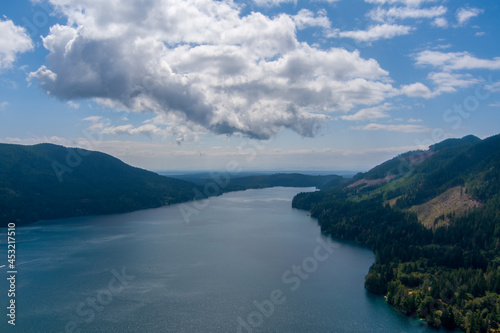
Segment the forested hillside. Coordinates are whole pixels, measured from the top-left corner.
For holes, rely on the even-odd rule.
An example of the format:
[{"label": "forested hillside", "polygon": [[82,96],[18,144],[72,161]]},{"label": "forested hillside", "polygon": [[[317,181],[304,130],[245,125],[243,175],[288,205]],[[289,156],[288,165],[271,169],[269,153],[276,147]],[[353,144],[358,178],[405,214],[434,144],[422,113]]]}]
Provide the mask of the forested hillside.
[{"label": "forested hillside", "polygon": [[[196,179],[197,183],[159,175],[149,171],[130,166],[111,156],[103,153],[74,148],[68,148],[51,144],[41,144],[30,146],[6,144],[0,144],[0,227],[5,226],[10,222],[24,224],[43,219],[51,219],[78,216],[128,212],[140,209],[150,208],[197,199],[232,191],[279,186],[308,187],[313,186],[327,188],[344,184],[350,180],[337,175],[317,176],[298,174],[285,174],[261,175],[242,177],[231,177],[225,173],[221,179],[207,178]],[[215,184],[217,191],[206,191],[207,183],[211,190]]]},{"label": "forested hillside", "polygon": [[130,166],[107,154],[79,149],[75,149],[49,144],[40,144],[31,146],[0,144],[0,227],[12,222],[23,224],[43,219],[48,219],[95,214],[121,213],[191,200],[194,195],[195,184],[176,179],[165,177],[152,172]]},{"label": "forested hillside", "polygon": [[291,187],[306,187],[329,188],[347,183],[350,180],[337,175],[314,176],[295,173],[285,174],[287,173],[276,173],[278,174],[266,175],[262,175],[243,177],[231,178],[226,190],[231,191],[252,188],[262,188],[278,186]]},{"label": "forested hillside", "polygon": [[[467,332],[490,332],[500,330],[500,135],[481,140],[471,136],[458,140],[448,140],[433,146],[427,151],[409,152],[378,166],[366,173],[357,175],[350,184],[319,192],[298,194],[293,201],[293,207],[309,210],[317,218],[322,230],[338,238],[354,240],[374,250],[376,254],[376,261],[366,277],[365,287],[372,292],[387,295],[387,301],[399,310],[411,316],[417,316],[425,320],[430,326],[462,329]],[[435,198],[444,198],[443,193],[458,187],[462,190],[460,194],[479,204],[463,210],[455,209],[436,219],[435,223],[424,226],[414,207],[426,205],[436,210]]]}]

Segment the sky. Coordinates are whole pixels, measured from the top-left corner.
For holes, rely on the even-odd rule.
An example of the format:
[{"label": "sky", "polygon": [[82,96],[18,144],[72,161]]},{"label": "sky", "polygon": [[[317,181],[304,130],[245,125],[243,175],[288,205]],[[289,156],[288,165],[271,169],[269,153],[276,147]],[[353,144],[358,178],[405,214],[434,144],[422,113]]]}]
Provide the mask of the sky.
[{"label": "sky", "polygon": [[218,0],[46,0],[0,1],[0,142],[22,144],[46,142],[106,152],[134,166],[152,170],[244,170],[364,171],[406,151],[426,148],[442,140],[471,134],[484,138],[500,133],[500,2],[496,0],[477,1],[445,0]]}]

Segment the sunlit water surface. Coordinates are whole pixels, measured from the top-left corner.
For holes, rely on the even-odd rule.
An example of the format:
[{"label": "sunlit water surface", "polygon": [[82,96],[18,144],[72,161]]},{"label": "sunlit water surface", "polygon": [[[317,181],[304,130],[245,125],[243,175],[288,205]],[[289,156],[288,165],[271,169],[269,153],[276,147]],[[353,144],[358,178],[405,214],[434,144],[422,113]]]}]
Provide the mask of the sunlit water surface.
[{"label": "sunlit water surface", "polygon": [[[435,332],[424,325],[393,310],[382,298],[367,293],[363,287],[364,277],[374,260],[373,252],[350,243],[335,241],[321,235],[318,225],[306,212],[291,208],[291,200],[296,193],[315,189],[277,188],[229,193],[198,203],[196,209],[192,203],[117,215],[88,217],[39,222],[17,230],[16,332],[237,332],[323,333],[332,332]],[[0,282],[0,299],[4,305],[0,323],[0,332],[14,331],[7,323],[7,283],[4,277]],[[6,248],[6,229],[1,229],[1,248]],[[5,277],[5,266],[0,271]],[[189,215],[189,224],[183,217]]]}]

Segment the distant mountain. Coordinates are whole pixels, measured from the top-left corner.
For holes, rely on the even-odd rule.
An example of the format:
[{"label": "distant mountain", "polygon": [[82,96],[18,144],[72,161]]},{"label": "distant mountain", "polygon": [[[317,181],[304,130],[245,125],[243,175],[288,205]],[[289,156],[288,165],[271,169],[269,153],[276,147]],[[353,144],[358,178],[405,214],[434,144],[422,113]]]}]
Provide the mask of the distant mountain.
[{"label": "distant mountain", "polygon": [[172,177],[188,181],[202,185],[212,182],[216,179],[219,183],[224,180],[221,190],[225,192],[249,189],[263,188],[276,186],[291,187],[316,187],[320,189],[325,189],[347,183],[351,179],[336,175],[309,175],[298,173],[291,173],[243,172],[233,175],[227,172],[205,172],[198,173],[175,175]]},{"label": "distant mountain", "polygon": [[159,174],[191,182],[198,184],[205,184],[210,182],[214,180],[214,178],[219,178],[223,177],[225,178],[229,176],[231,179],[241,177],[245,177],[259,175],[267,175],[270,173],[262,172],[246,172],[230,173],[226,171],[215,171],[207,172],[209,171],[199,172],[194,172],[186,173],[178,172],[174,173],[166,171],[158,171]]},{"label": "distant mountain", "polygon": [[500,134],[483,140],[473,136],[447,140],[431,146],[428,150],[408,152],[383,163],[364,173],[357,174],[349,183],[323,191],[299,194],[293,200],[293,207],[310,210],[312,216],[317,218],[322,230],[335,237],[353,240],[374,250],[377,259],[366,277],[365,286],[370,292],[387,295],[387,301],[401,312],[424,319],[430,325],[436,327],[459,328],[467,332],[487,332],[500,331]]},{"label": "distant mountain", "polygon": [[133,167],[109,155],[103,153],[48,144],[41,144],[30,146],[7,144],[0,144],[0,227],[12,222],[23,224],[43,219],[52,219],[85,215],[119,213],[177,203],[193,199],[195,184],[177,179],[165,177],[149,171]]},{"label": "distant mountain", "polygon": [[287,174],[289,173],[276,173],[278,174],[266,175],[259,175],[243,177],[232,178],[227,187],[227,191],[231,191],[252,188],[262,188],[278,186],[289,187],[307,187],[328,188],[346,183],[350,180],[337,175],[314,176],[295,173]]}]

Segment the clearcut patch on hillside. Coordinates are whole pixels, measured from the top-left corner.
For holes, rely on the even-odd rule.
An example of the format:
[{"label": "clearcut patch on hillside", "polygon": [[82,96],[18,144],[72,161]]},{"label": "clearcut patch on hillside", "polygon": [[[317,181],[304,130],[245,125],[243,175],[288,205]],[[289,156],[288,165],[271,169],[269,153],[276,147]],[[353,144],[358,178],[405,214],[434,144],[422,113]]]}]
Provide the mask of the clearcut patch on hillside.
[{"label": "clearcut patch on hillside", "polygon": [[480,207],[482,203],[470,197],[466,192],[465,188],[461,186],[457,186],[447,190],[447,191],[423,204],[412,207],[408,210],[416,213],[420,222],[428,228],[436,228],[440,226],[448,224],[451,215],[459,216],[464,214],[469,210],[476,207]]}]

